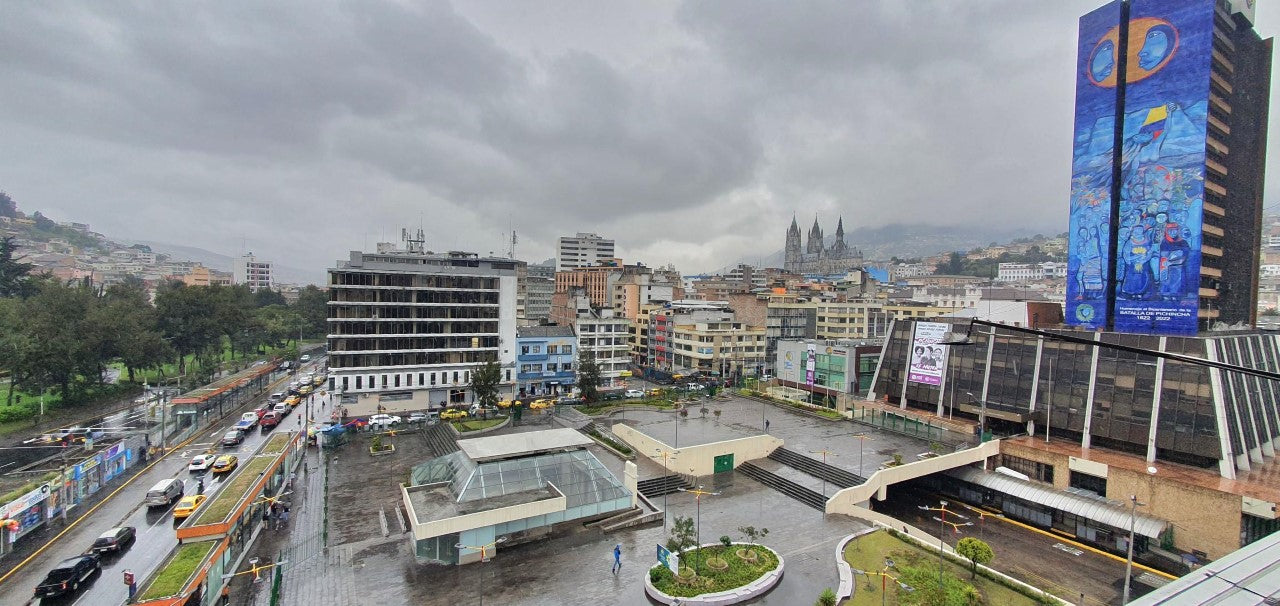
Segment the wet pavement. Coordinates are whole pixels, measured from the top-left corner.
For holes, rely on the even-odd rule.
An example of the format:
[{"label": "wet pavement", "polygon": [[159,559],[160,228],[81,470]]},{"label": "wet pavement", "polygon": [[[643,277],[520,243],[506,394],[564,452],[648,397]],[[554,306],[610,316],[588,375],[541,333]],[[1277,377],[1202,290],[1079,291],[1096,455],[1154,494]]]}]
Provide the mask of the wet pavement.
[{"label": "wet pavement", "polygon": [[[134,526],[137,531],[137,539],[119,555],[108,555],[102,559],[102,573],[90,581],[79,594],[60,603],[90,606],[123,604],[128,595],[128,588],[123,582],[123,572],[130,569],[141,582],[159,565],[177,543],[170,507],[151,509],[141,505],[146,492],[161,479],[178,478],[185,480],[186,494],[194,494],[200,475],[188,473],[187,465],[191,457],[217,445],[218,440],[228,427],[238,420],[240,412],[253,409],[248,405],[235,411],[229,411],[222,421],[204,429],[189,443],[169,455],[134,473],[140,474],[112,496],[109,489],[99,509],[73,526],[64,535],[0,585],[0,604],[31,604],[33,588],[44,578],[46,571],[59,561],[82,553],[105,531],[118,526]],[[216,448],[217,452],[244,455],[253,451],[271,435],[256,430],[249,433],[243,443],[234,448]],[[204,475],[205,494],[212,496],[220,490],[224,476]],[[296,412],[285,419],[286,427],[301,415]],[[82,515],[85,509],[78,508],[71,513]]]}]

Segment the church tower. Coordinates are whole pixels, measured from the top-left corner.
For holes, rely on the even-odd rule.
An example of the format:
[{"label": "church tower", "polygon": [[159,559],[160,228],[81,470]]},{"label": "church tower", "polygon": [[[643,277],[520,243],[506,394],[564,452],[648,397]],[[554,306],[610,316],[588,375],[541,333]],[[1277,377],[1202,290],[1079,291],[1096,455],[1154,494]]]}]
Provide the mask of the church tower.
[{"label": "church tower", "polygon": [[787,232],[784,261],[784,269],[788,271],[797,271],[803,254],[801,232],[793,215],[793,220]]},{"label": "church tower", "polygon": [[808,235],[808,239],[805,253],[821,255],[824,251],[823,236],[822,231],[819,225],[816,216],[814,223]]},{"label": "church tower", "polygon": [[842,258],[846,255],[848,248],[845,240],[845,236],[843,226],[842,216],[838,222],[837,229],[835,235],[835,242],[831,250],[831,256],[835,258]]}]

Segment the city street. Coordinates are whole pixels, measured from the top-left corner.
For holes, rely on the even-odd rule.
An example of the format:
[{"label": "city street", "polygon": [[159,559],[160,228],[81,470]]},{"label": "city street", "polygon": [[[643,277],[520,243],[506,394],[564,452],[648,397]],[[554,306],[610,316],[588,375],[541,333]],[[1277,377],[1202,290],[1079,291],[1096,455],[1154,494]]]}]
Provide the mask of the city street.
[{"label": "city street", "polygon": [[[246,434],[244,441],[236,447],[222,448],[218,443],[223,433],[239,419],[239,413],[250,410],[265,399],[265,393],[211,426],[204,428],[194,440],[153,464],[129,484],[106,498],[99,509],[69,530],[49,547],[0,585],[0,604],[31,603],[34,588],[44,577],[48,569],[61,560],[83,553],[105,531],[118,526],[134,526],[137,531],[137,539],[120,554],[102,557],[102,574],[94,579],[76,595],[58,602],[89,606],[122,604],[128,598],[128,588],[123,582],[123,572],[131,569],[139,583],[159,565],[177,543],[171,511],[172,507],[149,509],[142,504],[147,490],[164,478],[179,478],[185,481],[185,495],[195,494],[199,478],[203,476],[205,494],[213,496],[219,491],[226,476],[188,473],[187,466],[191,457],[210,449],[217,453],[237,454],[243,458],[258,448],[271,432],[264,434],[256,428]],[[295,430],[304,413],[301,406],[282,421],[282,427]],[[268,391],[288,382],[293,375],[284,375]],[[314,368],[324,362],[316,361],[309,368]]]}]

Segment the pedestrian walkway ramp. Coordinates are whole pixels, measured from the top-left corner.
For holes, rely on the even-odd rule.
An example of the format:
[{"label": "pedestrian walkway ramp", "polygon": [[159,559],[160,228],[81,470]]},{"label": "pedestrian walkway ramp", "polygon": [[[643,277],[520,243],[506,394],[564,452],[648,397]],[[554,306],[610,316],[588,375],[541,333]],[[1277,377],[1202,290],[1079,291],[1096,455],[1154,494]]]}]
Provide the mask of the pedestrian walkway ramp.
[{"label": "pedestrian walkway ramp", "polygon": [[800,454],[794,451],[784,448],[778,448],[769,454],[768,458],[841,488],[847,488],[864,483],[866,479],[845,470]]},{"label": "pedestrian walkway ramp", "polygon": [[819,493],[764,469],[750,462],[745,462],[737,467],[737,471],[767,486],[820,511],[824,510],[826,499]]},{"label": "pedestrian walkway ramp", "polygon": [[428,446],[432,451],[434,457],[440,457],[459,450],[455,436],[447,423],[435,423],[437,424],[425,428],[420,434]]}]

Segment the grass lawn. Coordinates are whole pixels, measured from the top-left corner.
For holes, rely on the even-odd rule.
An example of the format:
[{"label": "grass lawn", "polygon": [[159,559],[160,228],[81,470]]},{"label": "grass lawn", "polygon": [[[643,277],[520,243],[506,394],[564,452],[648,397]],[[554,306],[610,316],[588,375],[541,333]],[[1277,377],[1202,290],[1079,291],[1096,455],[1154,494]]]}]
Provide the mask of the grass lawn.
[{"label": "grass lawn", "polygon": [[482,419],[455,421],[451,422],[457,430],[461,432],[467,432],[476,431],[493,427],[500,424],[506,420],[506,417]]},{"label": "grass lawn", "polygon": [[214,499],[202,508],[195,522],[196,525],[209,524],[215,524],[223,521],[231,511],[234,506],[243,498],[245,493],[258,478],[261,473],[274,462],[276,456],[256,456],[242,463],[234,478],[222,489]]},{"label": "grass lawn", "polygon": [[675,406],[670,399],[653,399],[621,400],[605,402],[599,402],[589,405],[583,405],[575,407],[582,413],[588,415],[598,415],[603,413],[612,411],[623,406],[642,406],[651,407],[657,409],[671,409]]},{"label": "grass lawn", "polygon": [[291,432],[275,433],[263,447],[259,454],[278,454],[283,451],[289,442],[291,441],[295,434]]},{"label": "grass lawn", "polygon": [[182,545],[164,567],[155,574],[153,579],[139,595],[136,601],[141,602],[175,595],[181,592],[186,582],[204,559],[213,549],[218,541],[203,541]]},{"label": "grass lawn", "polygon": [[[855,570],[884,571],[886,557],[893,559],[896,564],[930,566],[936,575],[938,559],[936,551],[927,551],[913,544],[897,538],[885,531],[881,530],[852,540],[844,551],[844,558]],[[989,606],[1034,606],[1042,603],[980,574],[971,582],[969,568],[947,559],[945,569],[951,574],[977,588],[984,598],[983,604]],[[881,577],[855,575],[856,589],[852,600],[845,603],[857,606],[878,606],[881,602]],[[904,591],[889,579],[885,604],[898,605],[898,591]],[[890,570],[889,574],[898,575]]]},{"label": "grass lawn", "polygon": [[[757,563],[753,564],[738,558],[735,552],[744,546],[735,545],[727,549],[721,546],[704,547],[697,552],[685,552],[680,555],[682,573],[697,562],[697,579],[691,582],[677,582],[673,574],[664,566],[652,567],[649,573],[655,587],[666,594],[678,597],[690,597],[707,593],[725,591],[743,586],[757,579],[778,566],[777,557],[766,549],[750,548],[758,557]],[[705,558],[716,557],[724,559],[729,565],[725,571],[714,571],[705,562]]]}]

